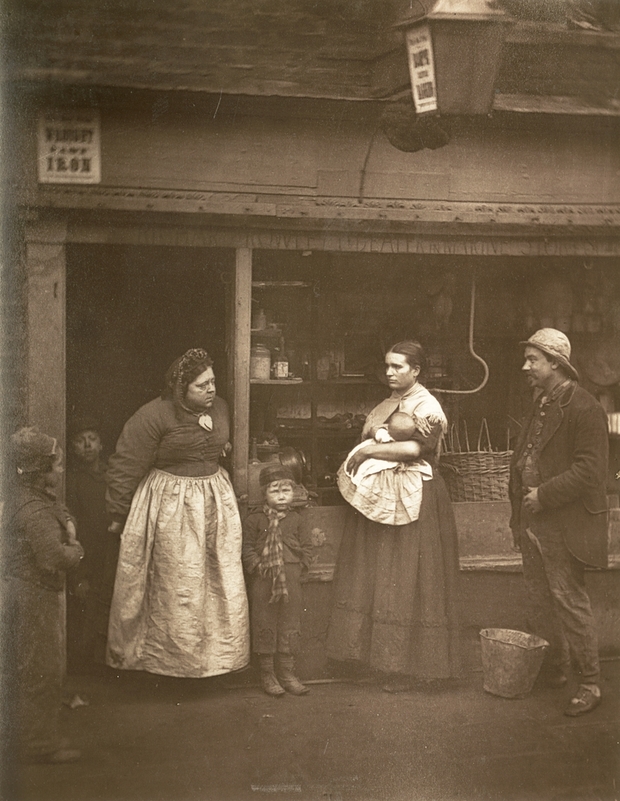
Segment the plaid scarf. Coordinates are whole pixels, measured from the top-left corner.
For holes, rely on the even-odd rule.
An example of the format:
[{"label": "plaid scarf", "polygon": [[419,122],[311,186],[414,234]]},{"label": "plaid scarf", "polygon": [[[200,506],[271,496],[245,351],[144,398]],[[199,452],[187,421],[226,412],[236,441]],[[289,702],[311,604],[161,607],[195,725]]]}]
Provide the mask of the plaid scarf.
[{"label": "plaid scarf", "polygon": [[284,569],[283,552],[283,546],[280,532],[279,521],[287,515],[265,505],[263,510],[269,521],[267,538],[261,554],[261,561],[259,565],[259,571],[262,577],[272,577],[272,592],[269,603],[275,603],[282,597],[284,603],[288,603],[289,599]]}]

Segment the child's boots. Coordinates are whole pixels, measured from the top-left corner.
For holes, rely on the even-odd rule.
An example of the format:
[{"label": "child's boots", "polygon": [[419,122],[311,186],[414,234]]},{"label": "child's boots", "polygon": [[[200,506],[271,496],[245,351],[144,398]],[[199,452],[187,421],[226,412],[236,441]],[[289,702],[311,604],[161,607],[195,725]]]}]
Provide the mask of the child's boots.
[{"label": "child's boots", "polygon": [[301,683],[294,673],[294,657],[289,654],[277,653],[277,663],[278,665],[277,676],[281,686],[288,692],[294,695],[304,695],[310,692],[310,689]]},{"label": "child's boots", "polygon": [[259,654],[260,667],[261,685],[264,692],[271,696],[277,697],[285,694],[285,691],[276,678],[274,666],[274,659],[272,654]]}]

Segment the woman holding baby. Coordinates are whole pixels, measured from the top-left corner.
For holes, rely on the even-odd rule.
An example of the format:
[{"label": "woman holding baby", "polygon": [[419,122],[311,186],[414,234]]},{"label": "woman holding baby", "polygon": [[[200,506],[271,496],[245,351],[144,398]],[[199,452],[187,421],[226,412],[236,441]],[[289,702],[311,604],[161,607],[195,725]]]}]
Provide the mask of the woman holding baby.
[{"label": "woman holding baby", "polygon": [[446,487],[436,468],[440,440],[448,425],[440,403],[417,381],[425,363],[421,344],[407,340],[394,345],[385,356],[386,376],[392,394],[369,413],[364,426],[361,445],[350,454],[339,473],[339,487],[351,505],[341,543],[334,582],[334,602],[327,640],[327,653],[331,659],[360,662],[389,676],[384,689],[394,692],[410,689],[415,682],[453,678],[459,671],[458,645],[459,627],[457,611],[458,552],[455,520]]}]

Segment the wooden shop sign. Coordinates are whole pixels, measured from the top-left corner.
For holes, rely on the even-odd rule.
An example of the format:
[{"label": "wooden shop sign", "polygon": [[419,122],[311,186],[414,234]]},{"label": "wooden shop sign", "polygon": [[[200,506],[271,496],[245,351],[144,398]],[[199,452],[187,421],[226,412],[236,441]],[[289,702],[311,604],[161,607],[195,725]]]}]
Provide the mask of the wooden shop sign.
[{"label": "wooden shop sign", "polygon": [[66,184],[96,184],[101,182],[100,129],[99,111],[93,110],[78,111],[74,110],[42,112],[39,118],[38,131],[38,182],[43,183]]}]

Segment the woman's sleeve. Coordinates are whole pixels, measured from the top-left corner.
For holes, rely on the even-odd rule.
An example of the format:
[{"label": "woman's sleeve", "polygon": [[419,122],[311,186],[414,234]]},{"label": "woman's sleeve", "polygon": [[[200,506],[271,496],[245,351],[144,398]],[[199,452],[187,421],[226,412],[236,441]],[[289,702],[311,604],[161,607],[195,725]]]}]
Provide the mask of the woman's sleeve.
[{"label": "woman's sleeve", "polygon": [[133,496],[140,482],[154,464],[162,433],[155,419],[142,411],[137,411],[125,425],[117,443],[116,450],[108,463],[106,501],[107,511],[114,521],[124,522],[129,512]]},{"label": "woman's sleeve", "polygon": [[32,510],[19,521],[18,517],[18,524],[24,532],[32,550],[38,568],[43,572],[65,571],[77,565],[84,553],[83,549],[79,543],[71,544],[65,544],[61,542],[62,529],[59,523],[46,508]]},{"label": "woman's sleeve", "polygon": [[421,450],[420,457],[423,459],[434,454],[442,434],[442,428],[441,423],[430,422],[426,419],[422,421],[416,420],[417,426],[416,430],[411,439],[420,443]]}]

